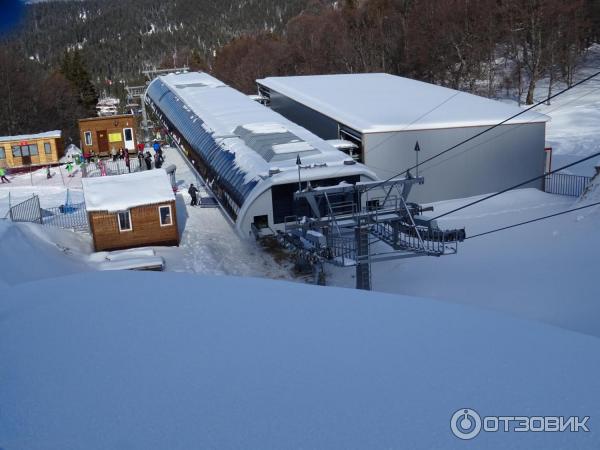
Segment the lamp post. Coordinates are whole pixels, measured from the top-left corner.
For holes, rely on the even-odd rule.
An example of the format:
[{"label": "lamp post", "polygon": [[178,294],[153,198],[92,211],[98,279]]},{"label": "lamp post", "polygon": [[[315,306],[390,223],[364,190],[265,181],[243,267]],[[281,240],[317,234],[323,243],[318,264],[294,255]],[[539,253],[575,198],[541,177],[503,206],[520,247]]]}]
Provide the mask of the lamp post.
[{"label": "lamp post", "polygon": [[418,142],[417,140],[414,149],[414,150],[416,154],[416,176],[418,179],[419,173],[419,157],[420,147]]},{"label": "lamp post", "polygon": [[297,155],[296,164],[298,168],[298,183],[299,191],[300,193],[302,189],[301,186],[301,176],[300,172],[301,168],[301,160],[299,154]]}]

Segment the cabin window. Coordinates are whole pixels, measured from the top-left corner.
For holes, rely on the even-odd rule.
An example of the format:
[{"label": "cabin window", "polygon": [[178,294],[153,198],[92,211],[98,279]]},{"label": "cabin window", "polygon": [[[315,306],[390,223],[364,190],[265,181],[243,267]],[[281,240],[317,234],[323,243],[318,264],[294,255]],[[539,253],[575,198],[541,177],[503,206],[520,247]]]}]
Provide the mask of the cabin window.
[{"label": "cabin window", "polygon": [[173,224],[172,217],[171,207],[172,206],[169,205],[165,206],[160,206],[159,209],[159,214],[160,222],[161,226],[169,226]]},{"label": "cabin window", "polygon": [[52,152],[51,148],[51,144],[47,142],[45,142],[44,145],[44,150],[46,155],[50,155]]},{"label": "cabin window", "polygon": [[21,157],[21,147],[19,146],[12,146],[12,151],[13,157]]},{"label": "cabin window", "polygon": [[27,147],[29,147],[29,155],[33,156],[37,156],[38,154],[38,145],[36,144],[31,144]]},{"label": "cabin window", "polygon": [[2,146],[0,146],[0,159],[5,159],[6,157],[5,148]]},{"label": "cabin window", "polygon": [[86,131],[84,134],[85,145],[90,146],[92,145],[92,135],[91,131]]},{"label": "cabin window", "polygon": [[124,231],[132,231],[131,216],[129,211],[118,212],[118,217],[119,231],[123,232]]}]

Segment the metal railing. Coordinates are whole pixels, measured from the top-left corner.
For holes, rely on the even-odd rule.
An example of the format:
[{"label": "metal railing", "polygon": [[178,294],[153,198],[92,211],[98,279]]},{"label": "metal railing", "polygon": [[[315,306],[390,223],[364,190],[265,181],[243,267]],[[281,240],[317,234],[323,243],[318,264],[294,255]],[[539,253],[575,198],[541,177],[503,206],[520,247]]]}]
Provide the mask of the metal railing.
[{"label": "metal railing", "polygon": [[76,204],[68,205],[63,205],[58,207],[42,208],[42,215],[43,225],[85,232],[89,232],[89,226],[87,213],[84,202]]},{"label": "metal railing", "polygon": [[9,207],[9,211],[7,217],[14,222],[23,222],[36,223],[47,226],[85,232],[89,232],[89,226],[87,212],[85,207],[85,203],[69,204],[56,207],[42,208],[39,199],[38,195],[32,195],[32,197],[15,205]]},{"label": "metal railing", "polygon": [[29,222],[43,224],[42,215],[42,211],[40,205],[39,197],[36,195],[32,195],[32,197],[15,205],[10,205],[10,196],[9,199],[9,211],[7,215],[10,220],[14,222]]},{"label": "metal railing", "polygon": [[124,160],[120,160],[115,161],[109,160],[101,160],[82,164],[82,177],[94,177],[116,175],[138,172],[146,169],[146,165],[144,161],[140,164],[138,157],[132,157],[129,161],[129,166],[128,168]]},{"label": "metal railing", "polygon": [[568,174],[561,172],[548,175],[544,178],[544,191],[547,193],[577,197],[581,195],[593,177]]}]

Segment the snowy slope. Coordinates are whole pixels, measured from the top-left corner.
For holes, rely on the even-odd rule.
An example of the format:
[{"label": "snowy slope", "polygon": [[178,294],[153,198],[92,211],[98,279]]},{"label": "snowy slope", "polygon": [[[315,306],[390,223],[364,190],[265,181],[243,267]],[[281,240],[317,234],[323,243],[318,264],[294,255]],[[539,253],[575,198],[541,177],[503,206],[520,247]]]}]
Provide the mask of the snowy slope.
[{"label": "snowy slope", "polygon": [[92,250],[89,237],[71,232],[50,228],[42,228],[36,224],[15,224],[6,220],[0,220],[0,281],[10,285],[46,278],[51,278],[85,271],[94,270],[87,262],[87,256]]},{"label": "snowy slope", "polygon": [[[470,240],[460,244],[458,254],[439,258],[426,257],[373,264],[373,288],[378,291],[433,298],[498,310],[518,316],[553,324],[577,331],[600,336],[600,308],[597,281],[600,241],[600,214],[588,215],[585,209],[579,213],[566,215]],[[469,236],[572,208],[577,200],[573,198],[546,194],[533,189],[524,189],[503,195],[440,219],[440,225],[450,228],[465,226]],[[338,286],[354,287],[354,269],[332,268],[329,282]],[[463,199],[437,203],[432,214],[436,215],[467,203],[472,199]],[[372,247],[373,252],[387,250],[380,244]],[[577,220],[584,215],[588,220]]]},{"label": "snowy slope", "polygon": [[[600,150],[600,86],[600,76],[579,86],[552,100],[551,105],[540,106],[536,111],[549,115],[552,119],[547,125],[547,145],[553,148],[553,168],[559,167]],[[600,44],[594,44],[588,50],[575,77],[575,82],[598,72],[600,65]],[[569,172],[589,176],[593,175],[593,165],[600,162],[593,160],[569,169]],[[541,101],[548,96],[548,78],[540,82],[535,92],[536,101]],[[565,84],[558,83],[553,89],[553,94],[565,88]]]},{"label": "snowy slope", "polygon": [[[592,428],[600,416],[599,339],[443,302],[255,279],[123,272],[119,273],[91,273],[30,283],[9,291],[0,300],[0,406],[0,443],[5,450],[124,449],[395,449],[590,449],[600,447],[598,432],[582,433],[484,433],[469,444],[451,436],[449,418],[458,408],[473,407],[483,415],[590,415]],[[39,293],[61,291],[60,297],[41,297]]]}]

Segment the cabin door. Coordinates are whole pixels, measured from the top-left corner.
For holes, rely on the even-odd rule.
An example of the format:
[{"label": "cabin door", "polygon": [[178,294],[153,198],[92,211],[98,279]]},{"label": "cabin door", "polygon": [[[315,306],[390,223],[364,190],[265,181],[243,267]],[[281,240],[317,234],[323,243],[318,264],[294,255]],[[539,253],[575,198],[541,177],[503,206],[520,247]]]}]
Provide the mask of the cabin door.
[{"label": "cabin door", "polygon": [[28,145],[22,145],[21,148],[22,165],[31,165],[31,156],[30,152],[29,147]]},{"label": "cabin door", "polygon": [[133,129],[131,128],[124,128],[123,131],[123,138],[125,145],[126,150],[132,151],[135,150],[135,144],[133,134]]},{"label": "cabin door", "polygon": [[97,131],[97,135],[98,149],[100,154],[108,154],[109,150],[108,145],[108,139],[107,132],[104,130],[100,131]]}]

